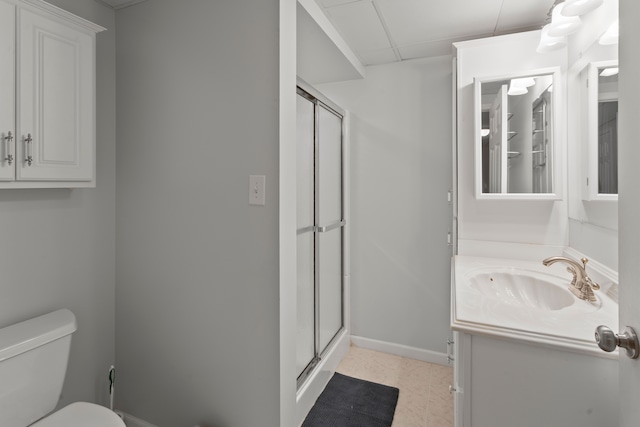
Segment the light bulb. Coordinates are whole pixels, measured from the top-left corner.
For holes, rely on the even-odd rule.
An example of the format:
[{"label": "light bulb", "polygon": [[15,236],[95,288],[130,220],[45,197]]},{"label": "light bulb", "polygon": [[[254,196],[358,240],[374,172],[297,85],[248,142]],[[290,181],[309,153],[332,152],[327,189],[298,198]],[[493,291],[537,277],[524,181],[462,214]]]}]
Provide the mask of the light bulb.
[{"label": "light bulb", "polygon": [[617,67],[610,67],[612,68],[607,68],[603,69],[599,76],[604,77],[609,77],[615,75],[619,73],[619,68]]},{"label": "light bulb", "polygon": [[512,79],[510,83],[509,88],[507,94],[511,96],[523,95],[524,94],[528,93],[528,91],[527,86],[523,85],[521,81],[517,81],[523,79]]},{"label": "light bulb", "polygon": [[542,30],[540,43],[537,48],[537,53],[546,53],[566,47],[567,43],[566,37],[553,37],[549,35],[549,28],[551,24],[547,24]]},{"label": "light bulb", "polygon": [[609,27],[604,34],[600,37],[599,42],[600,45],[610,45],[618,43],[619,33],[619,23],[616,19]]},{"label": "light bulb", "polygon": [[535,79],[532,77],[527,77],[525,78],[519,78],[513,79],[512,78],[511,83],[515,85],[524,87],[526,88],[535,85]]},{"label": "light bulb", "polygon": [[566,0],[563,7],[562,11],[562,15],[567,16],[578,16],[583,15],[592,11],[598,8],[603,4],[603,0]]},{"label": "light bulb", "polygon": [[560,3],[552,10],[552,20],[549,26],[548,34],[553,37],[565,36],[578,31],[581,25],[581,19],[577,16],[564,16],[562,13],[565,3]]}]

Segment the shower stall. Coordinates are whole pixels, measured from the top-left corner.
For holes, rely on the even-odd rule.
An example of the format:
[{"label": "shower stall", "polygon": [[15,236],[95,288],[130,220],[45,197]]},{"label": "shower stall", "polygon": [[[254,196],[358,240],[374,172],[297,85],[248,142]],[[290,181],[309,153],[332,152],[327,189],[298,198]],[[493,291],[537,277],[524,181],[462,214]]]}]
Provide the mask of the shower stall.
[{"label": "shower stall", "polygon": [[[306,84],[299,82],[297,97],[297,351],[296,364],[299,395],[303,389],[325,387],[323,382],[348,349],[345,306],[347,273],[345,255],[346,234],[344,152],[344,111]],[[322,385],[312,385],[317,380]]]}]

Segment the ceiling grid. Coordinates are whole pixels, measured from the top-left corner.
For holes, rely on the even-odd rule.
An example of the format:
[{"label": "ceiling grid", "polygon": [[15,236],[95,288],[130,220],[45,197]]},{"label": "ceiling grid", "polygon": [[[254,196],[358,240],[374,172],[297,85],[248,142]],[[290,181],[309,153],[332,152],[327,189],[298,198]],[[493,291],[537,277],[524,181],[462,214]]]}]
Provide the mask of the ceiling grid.
[{"label": "ceiling grid", "polygon": [[372,4],[380,21],[389,41],[397,60],[399,61],[403,60],[398,48],[392,36],[387,24],[381,11],[379,6],[377,5],[376,0],[373,0]]},{"label": "ceiling grid", "polygon": [[334,26],[364,65],[373,65],[394,62],[421,57],[446,55],[451,53],[451,46],[454,42],[536,29],[540,29],[547,18],[547,12],[556,0],[449,0],[436,4],[427,0],[315,0]]}]

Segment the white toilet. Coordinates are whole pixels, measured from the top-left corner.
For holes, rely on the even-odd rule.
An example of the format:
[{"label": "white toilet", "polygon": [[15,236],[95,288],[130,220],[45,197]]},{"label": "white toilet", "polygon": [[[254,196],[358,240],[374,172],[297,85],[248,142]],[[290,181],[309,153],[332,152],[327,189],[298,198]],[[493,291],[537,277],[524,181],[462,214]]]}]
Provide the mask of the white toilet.
[{"label": "white toilet", "polygon": [[65,377],[72,334],[77,328],[75,316],[71,311],[63,309],[0,329],[0,427],[88,427],[125,427],[124,423],[115,413],[104,407],[92,403],[78,402],[69,405],[47,416],[57,405]]}]

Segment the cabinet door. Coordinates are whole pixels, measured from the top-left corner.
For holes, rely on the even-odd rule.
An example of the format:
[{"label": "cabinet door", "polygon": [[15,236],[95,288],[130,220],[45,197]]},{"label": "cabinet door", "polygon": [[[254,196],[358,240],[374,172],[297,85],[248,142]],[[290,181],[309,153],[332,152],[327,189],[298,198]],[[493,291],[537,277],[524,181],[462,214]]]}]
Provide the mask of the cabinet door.
[{"label": "cabinet door", "polygon": [[14,141],[9,138],[15,135],[15,26],[16,13],[14,5],[0,0],[0,181],[14,180],[15,170],[15,160]]},{"label": "cabinet door", "polygon": [[16,172],[18,180],[57,181],[91,181],[94,177],[95,154],[94,57],[92,36],[73,27],[27,10],[19,10],[19,27],[18,94],[19,104],[16,147],[18,164]]}]

